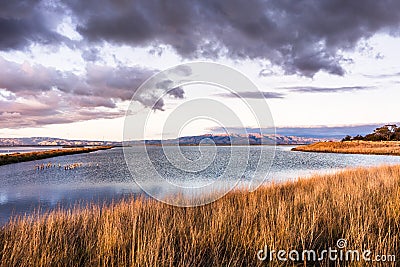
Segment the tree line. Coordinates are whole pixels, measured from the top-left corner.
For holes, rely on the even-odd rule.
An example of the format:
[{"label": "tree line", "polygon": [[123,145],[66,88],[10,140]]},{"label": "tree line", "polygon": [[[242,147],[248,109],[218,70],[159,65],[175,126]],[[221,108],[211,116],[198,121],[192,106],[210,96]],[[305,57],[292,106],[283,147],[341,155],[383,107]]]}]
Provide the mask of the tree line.
[{"label": "tree line", "polygon": [[348,135],[341,140],[344,141],[362,140],[367,141],[400,141],[400,127],[396,127],[398,126],[394,124],[389,124],[375,129],[373,133],[365,135],[366,136],[358,135],[357,135],[353,137],[349,135]]}]

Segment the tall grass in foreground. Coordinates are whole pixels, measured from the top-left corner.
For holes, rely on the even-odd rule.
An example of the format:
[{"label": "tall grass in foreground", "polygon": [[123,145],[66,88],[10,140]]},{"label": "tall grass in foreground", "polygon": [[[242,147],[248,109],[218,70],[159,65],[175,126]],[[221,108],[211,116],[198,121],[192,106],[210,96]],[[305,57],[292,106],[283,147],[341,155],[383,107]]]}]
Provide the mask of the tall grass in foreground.
[{"label": "tall grass in foreground", "polygon": [[319,142],[308,145],[300,146],[296,147],[292,149],[293,151],[316,152],[344,153],[353,154],[365,154],[388,155],[396,155],[400,156],[400,141],[345,141],[343,142]]},{"label": "tall grass in foreground", "polygon": [[[400,258],[400,166],[385,166],[380,168],[346,170],[333,175],[315,176],[310,179],[301,179],[297,181],[263,187],[252,193],[241,191],[231,192],[221,199],[209,205],[193,208],[181,208],[169,206],[156,201],[141,198],[122,201],[103,208],[95,205],[85,208],[66,211],[62,210],[51,212],[41,216],[25,218],[16,218],[0,230],[0,266],[259,266],[267,263],[257,260],[256,253],[266,245],[271,249],[297,250],[310,249],[320,251],[329,247],[335,248],[337,239],[344,238],[348,241],[347,249],[369,249],[375,254],[396,254]],[[329,265],[346,266],[365,266],[365,262],[333,262]],[[291,265],[294,263],[274,261],[271,265]],[[384,266],[396,266],[392,261]],[[322,261],[320,265],[328,265],[328,261]]]}]

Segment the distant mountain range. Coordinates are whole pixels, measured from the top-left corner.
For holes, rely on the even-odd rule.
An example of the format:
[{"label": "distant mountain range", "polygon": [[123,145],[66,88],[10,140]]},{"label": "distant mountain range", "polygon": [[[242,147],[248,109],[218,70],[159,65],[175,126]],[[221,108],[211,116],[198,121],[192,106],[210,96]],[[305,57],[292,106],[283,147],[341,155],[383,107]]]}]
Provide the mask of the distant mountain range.
[{"label": "distant mountain range", "polygon": [[[332,138],[319,138],[309,137],[287,136],[280,135],[242,134],[227,135],[225,134],[203,134],[205,135],[193,136],[187,136],[176,139],[172,139],[164,140],[163,143],[166,144],[195,145],[200,144],[210,144],[213,142],[218,145],[228,145],[232,144],[239,145],[243,145],[249,143],[250,145],[267,144],[271,144],[275,142],[277,144],[291,144],[295,145],[300,144],[307,144],[321,141],[336,140]],[[26,138],[0,138],[0,146],[87,146],[102,145],[121,146],[123,142],[108,141],[74,140],[46,137],[30,137]],[[161,145],[161,140],[145,140],[144,142],[149,145]],[[123,143],[126,145],[135,145],[142,144],[144,141],[128,141]]]},{"label": "distant mountain range", "polygon": [[[308,144],[322,141],[335,140],[335,139],[306,137],[288,136],[279,135],[263,134],[251,133],[253,134],[234,134],[230,135],[222,134],[207,134],[196,136],[189,136],[181,137],[177,139],[171,139],[162,141],[165,144],[173,144],[188,145],[209,144],[214,143],[218,145],[228,145],[232,144],[239,145],[243,145],[248,144],[252,145],[267,144],[272,144],[274,143],[283,145],[294,144]],[[146,144],[151,145],[157,145],[161,144],[161,140],[145,140]],[[127,142],[124,144],[133,145],[143,143],[143,141],[133,141]]]}]

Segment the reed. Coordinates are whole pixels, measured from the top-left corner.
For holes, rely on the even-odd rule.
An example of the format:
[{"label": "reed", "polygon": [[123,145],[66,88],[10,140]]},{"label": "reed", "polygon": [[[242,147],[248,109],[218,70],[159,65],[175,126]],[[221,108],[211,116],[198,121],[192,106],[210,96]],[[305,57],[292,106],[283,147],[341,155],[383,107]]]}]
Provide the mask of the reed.
[{"label": "reed", "polygon": [[364,154],[387,155],[400,155],[400,142],[396,141],[345,141],[343,142],[320,142],[308,145],[300,146],[296,147],[292,149],[293,151],[314,152],[336,153],[357,154]]},{"label": "reed", "polygon": [[[312,249],[318,251],[335,246],[337,240],[344,237],[348,242],[347,249],[370,249],[374,255],[399,255],[400,243],[400,166],[382,166],[374,168],[345,170],[331,175],[320,175],[285,183],[265,186],[251,193],[239,190],[234,191],[212,204],[191,208],[183,208],[170,206],[151,199],[135,198],[126,199],[109,205],[92,205],[66,210],[61,209],[40,215],[14,218],[0,230],[0,266],[265,266],[266,263],[256,259],[257,251],[267,246],[271,249],[297,250]],[[320,261],[309,266],[365,266],[366,262],[334,262]],[[270,266],[294,265],[292,262],[272,261]],[[387,262],[384,266],[395,266],[394,262]]]},{"label": "reed", "polygon": [[40,151],[21,153],[14,153],[10,154],[0,155],[0,166],[2,165],[21,162],[38,160],[60,156],[75,154],[86,153],[95,151],[99,150],[103,150],[112,148],[112,146],[97,146],[93,147],[73,148],[61,149],[57,149],[44,151]]}]

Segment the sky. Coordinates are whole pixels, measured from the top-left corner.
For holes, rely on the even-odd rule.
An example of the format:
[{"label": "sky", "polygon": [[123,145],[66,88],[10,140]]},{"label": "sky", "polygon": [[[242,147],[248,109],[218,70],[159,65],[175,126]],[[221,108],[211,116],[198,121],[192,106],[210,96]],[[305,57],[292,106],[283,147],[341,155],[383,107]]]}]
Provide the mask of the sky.
[{"label": "sky", "polygon": [[[146,138],[159,138],[162,131],[162,124],[175,109],[187,101],[199,98],[214,99],[243,114],[236,99],[222,89],[210,86],[184,86],[176,90],[167,92],[161,102],[153,98],[152,88],[131,100],[142,83],[156,73],[183,63],[198,61],[215,62],[238,70],[250,79],[262,93],[262,98],[241,87],[241,94],[247,101],[256,103],[267,102],[278,133],[291,135],[365,133],[382,124],[399,122],[400,74],[400,1],[383,1],[364,0],[347,1],[331,0],[276,1],[200,0],[163,1],[159,0],[84,0],[59,1],[55,0],[0,0],[0,137],[24,137],[43,136],[78,139],[122,141],[126,110],[132,102],[138,106],[136,115],[151,114]],[[201,120],[189,124],[179,134],[192,135],[206,133],[215,128],[215,122]],[[242,115],[244,127],[255,127],[253,120]]]}]

